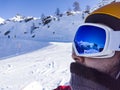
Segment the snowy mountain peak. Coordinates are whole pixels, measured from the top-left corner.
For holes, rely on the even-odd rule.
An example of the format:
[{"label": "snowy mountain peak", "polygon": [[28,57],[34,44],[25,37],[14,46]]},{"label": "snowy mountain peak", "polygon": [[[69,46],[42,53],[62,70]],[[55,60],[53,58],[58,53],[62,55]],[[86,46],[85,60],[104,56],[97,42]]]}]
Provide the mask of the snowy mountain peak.
[{"label": "snowy mountain peak", "polygon": [[10,18],[10,20],[15,21],[21,21],[25,19],[25,17],[20,15],[21,14],[18,14],[12,18]]},{"label": "snowy mountain peak", "polygon": [[13,21],[17,22],[26,20],[30,19],[31,20],[35,20],[40,19],[32,16],[28,16],[26,17],[19,14],[18,14],[12,18],[9,19],[9,21]]},{"label": "snowy mountain peak", "polygon": [[6,21],[4,19],[0,17],[0,24],[2,24]]}]

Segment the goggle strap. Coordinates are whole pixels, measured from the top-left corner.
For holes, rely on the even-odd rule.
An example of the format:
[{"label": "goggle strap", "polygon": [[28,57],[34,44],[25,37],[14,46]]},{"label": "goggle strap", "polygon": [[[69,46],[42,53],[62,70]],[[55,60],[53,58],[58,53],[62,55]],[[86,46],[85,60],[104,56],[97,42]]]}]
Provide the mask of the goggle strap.
[{"label": "goggle strap", "polygon": [[108,42],[109,42],[108,46],[109,44],[108,49],[111,50],[120,51],[120,31],[110,31],[110,38]]}]

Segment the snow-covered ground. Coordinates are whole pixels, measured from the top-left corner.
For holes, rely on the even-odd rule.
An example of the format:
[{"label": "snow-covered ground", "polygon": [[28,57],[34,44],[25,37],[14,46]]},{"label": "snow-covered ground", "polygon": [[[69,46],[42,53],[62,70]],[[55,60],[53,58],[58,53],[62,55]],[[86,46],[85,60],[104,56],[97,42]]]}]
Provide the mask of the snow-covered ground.
[{"label": "snow-covered ground", "polygon": [[[26,42],[24,41],[18,40],[17,43],[12,41],[12,44],[15,44],[16,47],[18,44],[19,50],[14,52],[15,48],[14,50],[15,47],[11,47],[11,49],[8,48],[6,49],[13,50],[14,53],[18,52],[17,53],[12,56],[8,58],[1,59],[0,62],[0,84],[0,90],[21,90],[25,87],[32,82],[39,82],[42,87],[42,90],[51,90],[59,85],[65,84],[69,82],[70,77],[69,66],[71,61],[72,63],[71,52],[71,43],[50,42],[45,42],[27,41]],[[23,43],[22,44],[20,48],[19,46],[19,43]],[[10,46],[6,44],[4,47]],[[5,52],[7,52],[2,50],[4,54]],[[17,55],[20,53],[21,53],[21,55]],[[24,47],[21,47],[23,46],[24,44]],[[24,50],[25,49],[27,50]],[[24,52],[25,51],[27,52]]]},{"label": "snow-covered ground", "polygon": [[[58,86],[59,85],[64,85],[69,83],[70,77],[70,70],[69,72],[70,63],[73,61],[71,57],[72,46],[72,42],[74,35],[76,31],[79,26],[83,21],[81,14],[82,13],[76,13],[76,14],[69,16],[64,15],[64,16],[60,18],[60,21],[53,21],[46,25],[39,25],[40,21],[41,20],[33,20],[29,22],[9,21],[5,21],[5,23],[0,26],[0,73],[0,90],[24,90],[28,84],[35,84],[35,87],[39,87],[38,82],[42,87],[43,88],[39,90],[52,90]],[[30,28],[33,26],[40,27],[36,29],[31,34],[31,30],[34,30]],[[35,37],[31,37],[34,33]],[[48,29],[49,24],[50,27]]]}]

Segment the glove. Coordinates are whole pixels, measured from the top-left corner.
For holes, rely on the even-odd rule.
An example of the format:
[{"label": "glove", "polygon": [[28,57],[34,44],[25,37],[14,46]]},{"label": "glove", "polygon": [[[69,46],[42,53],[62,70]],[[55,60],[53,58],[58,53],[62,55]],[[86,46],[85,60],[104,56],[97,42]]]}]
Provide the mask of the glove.
[{"label": "glove", "polygon": [[53,90],[71,90],[71,87],[69,86],[59,86],[55,89]]}]

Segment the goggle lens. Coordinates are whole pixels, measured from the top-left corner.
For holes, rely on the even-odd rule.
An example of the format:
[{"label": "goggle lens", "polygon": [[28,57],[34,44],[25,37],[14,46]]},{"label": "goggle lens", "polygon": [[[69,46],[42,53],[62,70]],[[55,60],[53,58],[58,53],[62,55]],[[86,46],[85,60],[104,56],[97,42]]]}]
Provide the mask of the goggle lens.
[{"label": "goggle lens", "polygon": [[106,38],[106,34],[105,30],[99,27],[87,25],[83,25],[85,26],[81,26],[76,33],[74,40],[74,42],[76,49],[77,50],[79,54],[92,54],[102,52],[105,46]]}]

